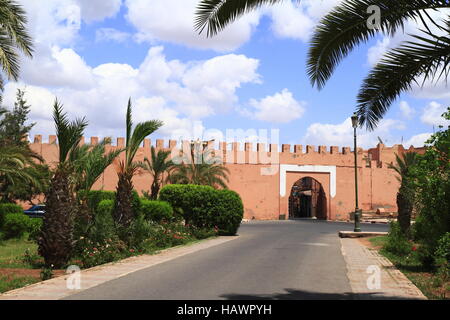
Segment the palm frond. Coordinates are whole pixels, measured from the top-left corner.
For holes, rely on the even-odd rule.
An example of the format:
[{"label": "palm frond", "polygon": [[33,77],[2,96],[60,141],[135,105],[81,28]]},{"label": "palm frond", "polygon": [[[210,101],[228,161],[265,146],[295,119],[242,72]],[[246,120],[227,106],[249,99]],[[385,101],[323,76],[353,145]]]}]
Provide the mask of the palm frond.
[{"label": "palm frond", "polygon": [[367,8],[372,5],[378,6],[381,10],[380,31],[393,36],[397,30],[404,28],[405,22],[409,19],[419,20],[429,29],[428,25],[431,24],[437,25],[441,28],[425,10],[429,9],[434,10],[450,7],[449,1],[443,0],[345,0],[321,20],[313,35],[308,55],[307,70],[308,74],[313,85],[321,89],[333,73],[338,64],[356,47],[360,44],[366,42],[377,34],[379,31],[373,28],[368,28],[367,23],[370,14],[367,12]]},{"label": "palm frond", "polygon": [[0,0],[0,63],[4,72],[5,72],[9,79],[17,80],[19,76],[19,51],[30,57],[33,55],[32,40],[26,29],[27,20],[25,12],[21,6],[10,0]]},{"label": "palm frond", "polygon": [[194,24],[194,28],[201,34],[206,27],[207,31],[207,36],[210,37],[215,35],[241,16],[249,12],[257,9],[265,5],[272,5],[276,3],[280,3],[284,0],[206,0],[202,0],[197,7],[196,16]]},{"label": "palm frond", "polygon": [[[413,36],[417,41],[409,41],[397,48],[392,50],[385,54],[384,58],[376,65],[364,81],[358,96],[357,113],[359,117],[360,125],[365,125],[368,129],[372,130],[383,116],[391,105],[399,96],[403,92],[410,90],[419,77],[423,77],[423,85],[426,81],[430,81],[438,79],[444,74],[446,78],[450,70],[450,36],[438,37],[432,34],[427,31],[423,31],[427,37],[419,36]],[[450,35],[450,27],[448,31]]]},{"label": "palm frond", "polygon": [[76,152],[78,146],[83,136],[83,132],[87,125],[85,118],[77,119],[73,121],[69,121],[66,113],[64,113],[62,104],[56,99],[54,104],[53,117],[55,124],[58,142],[59,144],[59,162],[62,164],[66,162],[68,158],[72,151]]},{"label": "palm frond", "polygon": [[73,162],[75,168],[76,178],[75,176],[77,190],[82,190],[89,191],[103,173],[125,149],[118,149],[105,153],[105,146],[110,143],[111,139],[110,138],[106,138],[99,144],[92,146],[86,145],[76,148],[77,152],[72,152],[73,156],[72,162]]}]

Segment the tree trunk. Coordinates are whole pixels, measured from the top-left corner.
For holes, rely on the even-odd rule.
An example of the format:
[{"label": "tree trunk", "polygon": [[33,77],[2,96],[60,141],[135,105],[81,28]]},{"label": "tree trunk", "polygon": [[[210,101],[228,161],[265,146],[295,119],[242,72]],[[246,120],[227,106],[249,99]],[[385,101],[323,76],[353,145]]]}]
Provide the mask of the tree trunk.
[{"label": "tree trunk", "polygon": [[152,200],[156,200],[158,196],[159,192],[160,186],[157,180],[155,178],[151,186],[151,198]]},{"label": "tree trunk", "polygon": [[398,192],[397,195],[398,218],[398,220],[401,230],[404,235],[408,236],[411,223],[411,216],[413,208],[411,201],[401,192]]},{"label": "tree trunk", "polygon": [[44,257],[46,267],[59,268],[65,267],[71,256],[74,244],[73,238],[74,218],[76,207],[76,203],[70,188],[67,173],[64,169],[58,169],[52,179],[49,190],[46,196],[46,211],[40,236],[38,240],[39,250],[39,254]]},{"label": "tree trunk", "polygon": [[119,173],[118,175],[119,179],[117,188],[116,201],[114,213],[115,222],[124,227],[128,227],[131,223],[134,217],[132,205],[133,196],[132,195],[133,188],[132,179],[132,175],[126,172],[124,173]]}]

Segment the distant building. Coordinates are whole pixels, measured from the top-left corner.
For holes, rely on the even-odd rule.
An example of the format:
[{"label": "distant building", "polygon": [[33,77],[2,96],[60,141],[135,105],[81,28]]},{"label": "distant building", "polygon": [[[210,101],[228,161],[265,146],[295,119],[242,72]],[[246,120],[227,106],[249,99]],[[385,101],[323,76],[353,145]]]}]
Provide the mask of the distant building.
[{"label": "distant building", "polygon": [[[241,149],[238,143],[232,143],[228,151],[225,143],[219,143],[219,148],[213,153],[221,158],[230,171],[229,188],[239,193],[243,201],[245,210],[244,219],[273,220],[306,217],[328,220],[348,220],[355,207],[354,155],[350,148],[306,146],[305,151],[301,145],[282,145],[280,153],[277,145],[269,145],[259,144],[254,148],[251,143],[246,143]],[[400,144],[389,148],[379,143],[377,147],[368,150],[358,149],[358,171],[359,207],[365,211],[375,211],[380,208],[388,212],[397,212],[396,197],[399,185],[395,171],[389,168],[389,164],[395,163],[395,155],[410,151],[423,153],[425,149],[411,147],[407,150]],[[42,136],[37,135],[31,145],[32,149],[43,156],[47,163],[54,164],[58,158],[58,149],[55,136],[49,136],[49,143],[42,143]],[[109,167],[95,184],[94,189],[115,190],[117,182],[116,170],[114,164]],[[136,191],[149,190],[152,180],[149,174],[141,174],[133,179]],[[146,139],[136,155],[136,161],[150,156],[151,141]],[[169,149],[176,153],[180,152],[175,141],[170,140],[166,146],[164,140],[156,140],[156,149]],[[125,146],[124,138],[118,138],[115,146],[108,146],[107,149]],[[91,144],[98,144],[98,137],[91,137]],[[184,149],[189,146],[190,142],[183,142]]]}]

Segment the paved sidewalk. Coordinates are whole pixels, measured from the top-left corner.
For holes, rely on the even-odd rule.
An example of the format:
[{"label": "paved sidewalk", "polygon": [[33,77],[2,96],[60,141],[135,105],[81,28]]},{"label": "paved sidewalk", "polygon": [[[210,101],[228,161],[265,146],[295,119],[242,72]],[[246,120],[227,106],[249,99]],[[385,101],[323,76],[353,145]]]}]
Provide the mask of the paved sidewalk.
[{"label": "paved sidewalk", "polygon": [[0,300],[57,300],[80,292],[99,285],[103,283],[123,277],[131,273],[159,264],[169,261],[188,254],[212,247],[239,238],[237,237],[221,237],[202,241],[189,245],[171,248],[154,255],[145,255],[133,257],[116,262],[103,265],[81,271],[80,284],[81,289],[77,290],[70,290],[67,285],[69,275],[59,277],[1,294],[0,295]]},{"label": "paved sidewalk", "polygon": [[[427,299],[417,287],[387,259],[379,254],[376,250],[370,249],[362,244],[357,239],[344,238],[340,239],[342,245],[341,249],[347,265],[348,276],[352,290],[356,299],[362,299],[366,300],[375,299]],[[377,279],[376,274],[378,270],[380,271],[379,286],[377,284]]]}]

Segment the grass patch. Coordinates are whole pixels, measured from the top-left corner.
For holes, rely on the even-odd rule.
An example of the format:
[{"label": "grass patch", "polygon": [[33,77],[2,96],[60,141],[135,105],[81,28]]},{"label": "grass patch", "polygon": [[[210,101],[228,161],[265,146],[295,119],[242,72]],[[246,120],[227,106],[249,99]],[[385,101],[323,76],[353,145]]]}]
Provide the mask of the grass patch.
[{"label": "grass patch", "polygon": [[377,237],[373,237],[368,239],[372,244],[375,247],[383,247],[387,240],[387,236],[381,236]]},{"label": "grass patch", "polygon": [[380,247],[379,253],[389,259],[394,265],[398,269],[412,282],[418,287],[427,298],[440,300],[445,299],[450,299],[450,281],[445,282],[440,276],[436,274],[434,270],[424,267],[419,259],[417,252],[413,250],[410,254],[401,256],[392,253],[382,248],[388,242],[388,236],[383,236],[379,237],[374,237],[369,239],[373,246]]},{"label": "grass patch", "polygon": [[40,279],[36,279],[35,277],[23,276],[25,277],[7,276],[0,276],[0,293],[2,293],[19,288],[36,283],[40,281]]},{"label": "grass patch", "polygon": [[34,268],[31,264],[23,260],[23,258],[28,249],[29,254],[36,255],[37,253],[37,244],[24,238],[25,239],[13,239],[2,241],[0,241],[0,268]]}]

